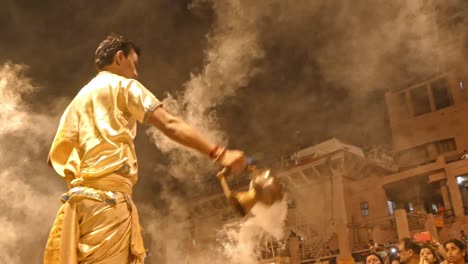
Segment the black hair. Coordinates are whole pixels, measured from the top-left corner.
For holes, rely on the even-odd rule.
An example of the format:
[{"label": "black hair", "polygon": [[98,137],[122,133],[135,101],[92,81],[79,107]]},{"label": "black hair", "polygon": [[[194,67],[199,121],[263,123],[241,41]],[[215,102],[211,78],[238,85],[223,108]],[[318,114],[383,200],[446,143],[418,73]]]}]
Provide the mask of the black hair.
[{"label": "black hair", "polygon": [[442,245],[444,245],[444,249],[445,248],[447,244],[452,243],[456,246],[462,251],[464,252],[465,250],[465,244],[461,241],[457,239],[451,239],[447,241]]},{"label": "black hair", "polygon": [[429,249],[432,254],[434,257],[435,258],[434,263],[438,263],[442,262],[442,259],[433,247],[429,244],[422,244],[421,246],[421,250],[425,248]]},{"label": "black hair", "polygon": [[421,247],[414,241],[412,239],[408,238],[404,238],[400,241],[403,242],[405,250],[407,250],[411,249],[415,254],[419,255]]},{"label": "black hair", "polygon": [[379,260],[381,264],[385,264],[382,258],[376,253],[370,253],[370,254],[366,256],[365,261],[365,263],[367,263],[367,259],[368,257],[374,255],[372,256],[376,256]]},{"label": "black hair", "polygon": [[111,33],[101,42],[95,52],[95,63],[96,67],[100,70],[104,67],[108,65],[112,64],[115,55],[118,51],[122,51],[125,56],[127,57],[131,50],[134,50],[137,55],[140,56],[141,52],[140,48],[139,48],[131,41],[120,35],[116,33]]},{"label": "black hair", "polygon": [[457,247],[458,247],[461,252],[464,253],[465,253],[463,258],[466,263],[467,261],[467,254],[465,252],[465,243],[457,239],[451,239],[443,243],[444,249],[445,249],[447,244],[452,243]]}]

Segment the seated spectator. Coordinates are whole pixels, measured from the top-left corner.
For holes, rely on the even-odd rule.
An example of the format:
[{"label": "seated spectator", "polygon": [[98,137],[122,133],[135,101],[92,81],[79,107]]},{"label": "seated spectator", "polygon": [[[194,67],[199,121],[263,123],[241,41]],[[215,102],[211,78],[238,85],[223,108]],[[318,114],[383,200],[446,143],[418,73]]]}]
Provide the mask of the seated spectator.
[{"label": "seated spectator", "polygon": [[466,150],[464,150],[464,153],[460,159],[463,160],[463,159],[467,159],[468,157],[468,151]]}]

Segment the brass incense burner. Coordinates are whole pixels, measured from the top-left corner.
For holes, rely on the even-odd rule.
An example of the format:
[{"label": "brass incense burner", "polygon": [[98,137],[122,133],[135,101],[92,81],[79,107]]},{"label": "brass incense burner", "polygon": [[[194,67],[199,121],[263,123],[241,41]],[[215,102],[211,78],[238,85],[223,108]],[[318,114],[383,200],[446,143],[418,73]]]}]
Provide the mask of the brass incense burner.
[{"label": "brass incense burner", "polygon": [[251,178],[249,190],[244,192],[240,192],[232,191],[227,183],[226,178],[229,174],[229,171],[225,168],[218,172],[217,177],[222,187],[223,191],[229,202],[242,216],[246,216],[258,201],[267,205],[271,205],[277,201],[282,200],[283,196],[283,189],[278,179],[271,175],[269,169],[262,170],[258,170],[254,167],[250,167],[251,173]]}]

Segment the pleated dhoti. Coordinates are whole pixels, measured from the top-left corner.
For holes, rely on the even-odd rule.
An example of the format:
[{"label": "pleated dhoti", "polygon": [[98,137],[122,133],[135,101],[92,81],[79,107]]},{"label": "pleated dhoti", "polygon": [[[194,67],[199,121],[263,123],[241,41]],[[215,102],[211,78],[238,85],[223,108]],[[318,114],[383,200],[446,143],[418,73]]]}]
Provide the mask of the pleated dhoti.
[{"label": "pleated dhoti", "polygon": [[63,196],[65,200],[58,213],[48,239],[44,256],[44,264],[66,264],[70,263],[91,264],[139,264],[144,262],[145,252],[141,235],[141,228],[139,224],[138,214],[129,193],[103,191],[87,187],[78,187],[72,189]]}]

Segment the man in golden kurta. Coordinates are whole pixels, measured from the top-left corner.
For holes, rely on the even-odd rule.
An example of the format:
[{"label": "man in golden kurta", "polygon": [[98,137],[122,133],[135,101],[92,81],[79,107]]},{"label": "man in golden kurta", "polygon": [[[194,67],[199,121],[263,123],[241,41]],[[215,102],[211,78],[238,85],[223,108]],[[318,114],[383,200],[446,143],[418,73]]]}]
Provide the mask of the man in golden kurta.
[{"label": "man in golden kurta", "polygon": [[49,163],[62,178],[63,176],[70,190],[61,197],[63,204],[58,213],[47,242],[44,257],[44,263],[116,264],[143,263],[145,252],[136,208],[132,200],[132,190],[138,178],[138,165],[133,141],[136,134],[136,121],[156,127],[173,140],[207,155],[235,174],[246,168],[246,160],[243,152],[236,150],[229,150],[209,142],[184,121],[167,113],[158,99],[140,83],[134,79],[138,76],[136,66],[140,52],[139,48],[132,42],[119,35],[111,34],[98,47],[95,54],[95,62],[99,72],[74,98],[63,114],[49,154]]}]

